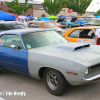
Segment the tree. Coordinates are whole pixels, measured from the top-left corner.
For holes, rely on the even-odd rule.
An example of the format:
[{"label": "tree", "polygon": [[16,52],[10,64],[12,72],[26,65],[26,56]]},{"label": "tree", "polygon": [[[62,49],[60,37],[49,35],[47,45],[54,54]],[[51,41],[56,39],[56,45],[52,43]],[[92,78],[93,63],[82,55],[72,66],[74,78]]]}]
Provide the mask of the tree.
[{"label": "tree", "polygon": [[7,10],[8,12],[13,13],[20,15],[22,15],[22,11],[25,13],[28,9],[33,7],[32,3],[31,5],[30,3],[27,7],[27,4],[28,0],[25,0],[25,3],[23,4],[21,3],[19,4],[18,0],[15,0],[11,2],[6,2],[5,0],[6,5],[10,8],[12,9]]},{"label": "tree", "polygon": [[24,13],[26,13],[28,9],[33,7],[33,5],[31,4],[27,5],[28,0],[25,0],[25,4],[23,6]]},{"label": "tree", "polygon": [[44,3],[42,3],[44,9],[48,14],[52,15],[56,15],[61,11],[64,6],[65,8],[65,4],[66,0],[44,0]]},{"label": "tree", "polygon": [[100,8],[94,15],[96,16],[100,15]]},{"label": "tree", "polygon": [[71,9],[76,12],[80,15],[84,14],[87,8],[90,4],[92,1],[93,0],[68,0],[66,1],[67,7],[67,8]]}]

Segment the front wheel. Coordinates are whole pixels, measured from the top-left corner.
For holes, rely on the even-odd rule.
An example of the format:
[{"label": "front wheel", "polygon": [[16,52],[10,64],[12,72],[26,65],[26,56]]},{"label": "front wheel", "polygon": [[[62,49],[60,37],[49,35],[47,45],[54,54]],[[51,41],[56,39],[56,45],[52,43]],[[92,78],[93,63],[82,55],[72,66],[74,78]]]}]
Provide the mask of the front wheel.
[{"label": "front wheel", "polygon": [[69,28],[72,28],[72,25],[68,25]]},{"label": "front wheel", "polygon": [[47,68],[44,73],[44,81],[47,89],[50,93],[54,95],[59,96],[63,94],[65,93],[63,92],[65,92],[67,87],[67,83],[63,75],[58,71],[54,69],[48,68]]}]

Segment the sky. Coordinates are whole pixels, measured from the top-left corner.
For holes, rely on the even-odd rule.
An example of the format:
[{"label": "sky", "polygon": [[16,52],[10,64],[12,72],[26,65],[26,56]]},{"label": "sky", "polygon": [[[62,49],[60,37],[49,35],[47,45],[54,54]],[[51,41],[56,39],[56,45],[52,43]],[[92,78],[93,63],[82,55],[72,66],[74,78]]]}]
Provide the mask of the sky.
[{"label": "sky", "polygon": [[[89,6],[86,11],[87,11],[94,12],[92,11],[96,12],[98,12],[96,11],[100,9],[100,0],[92,0],[91,4]],[[43,2],[45,0],[34,0],[37,1]]]}]

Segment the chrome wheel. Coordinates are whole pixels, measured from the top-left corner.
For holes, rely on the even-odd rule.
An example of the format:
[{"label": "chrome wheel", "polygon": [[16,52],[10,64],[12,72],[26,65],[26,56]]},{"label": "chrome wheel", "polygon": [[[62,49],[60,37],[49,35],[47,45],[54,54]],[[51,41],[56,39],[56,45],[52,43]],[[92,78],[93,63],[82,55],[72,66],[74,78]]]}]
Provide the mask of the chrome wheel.
[{"label": "chrome wheel", "polygon": [[69,25],[69,28],[73,27],[71,26],[73,25]]},{"label": "chrome wheel", "polygon": [[66,90],[67,85],[66,82],[66,81],[62,74],[58,71],[54,69],[50,68],[46,68],[43,75],[43,79],[45,83],[47,89],[51,94],[56,95],[58,96],[63,94]]},{"label": "chrome wheel", "polygon": [[47,74],[47,83],[49,87],[53,90],[55,90],[59,87],[58,86],[57,76],[55,75],[56,74],[51,71],[50,70]]}]

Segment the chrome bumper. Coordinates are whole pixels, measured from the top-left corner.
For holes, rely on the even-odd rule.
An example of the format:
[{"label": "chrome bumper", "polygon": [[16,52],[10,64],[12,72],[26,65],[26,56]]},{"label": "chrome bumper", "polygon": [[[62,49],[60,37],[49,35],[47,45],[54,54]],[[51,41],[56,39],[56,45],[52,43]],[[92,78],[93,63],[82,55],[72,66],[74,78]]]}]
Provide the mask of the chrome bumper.
[{"label": "chrome bumper", "polygon": [[72,26],[80,26],[80,23],[79,25],[77,24]]},{"label": "chrome bumper", "polygon": [[82,83],[86,83],[95,82],[100,80],[100,74],[93,76],[89,78],[82,78]]}]

